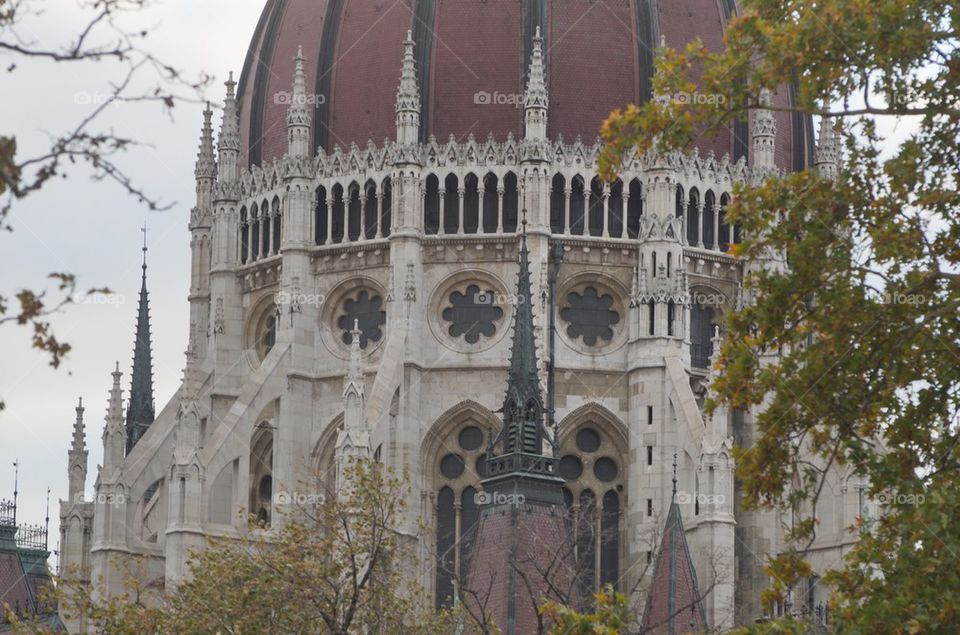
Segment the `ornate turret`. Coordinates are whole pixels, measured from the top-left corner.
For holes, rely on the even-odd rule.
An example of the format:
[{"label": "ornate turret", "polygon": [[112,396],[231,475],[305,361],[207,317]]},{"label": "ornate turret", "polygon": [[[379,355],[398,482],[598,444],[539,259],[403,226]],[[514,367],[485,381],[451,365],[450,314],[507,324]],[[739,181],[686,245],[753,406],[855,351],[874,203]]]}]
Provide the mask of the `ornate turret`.
[{"label": "ornate turret", "polygon": [[103,468],[101,475],[106,474],[111,474],[122,462],[127,441],[127,432],[124,426],[124,421],[122,399],[122,390],[120,386],[120,381],[122,374],[119,370],[119,363],[118,361],[112,374],[112,387],[109,394],[108,406],[102,439],[104,447]]},{"label": "ornate turret", "polygon": [[404,53],[399,87],[396,102],[396,117],[397,143],[402,145],[418,143],[420,130],[420,111],[421,107],[420,92],[418,87],[414,54],[414,48],[415,44],[412,38],[412,33],[408,30],[404,44]]},{"label": "ornate turret", "polygon": [[343,428],[339,431],[336,442],[337,486],[338,491],[344,491],[345,479],[345,470],[350,460],[361,458],[369,458],[371,451],[370,433],[364,418],[364,407],[365,383],[362,362],[362,351],[360,347],[361,332],[356,319],[351,334],[351,355],[347,373],[344,379],[343,397],[344,413]]},{"label": "ornate turret", "polygon": [[302,47],[298,47],[298,51],[295,61],[294,83],[287,115],[288,143],[288,156],[293,157],[310,157],[311,127],[311,113],[307,103],[306,84]]},{"label": "ornate turret", "polygon": [[837,175],[838,164],[840,152],[840,136],[834,121],[826,117],[821,118],[818,139],[815,151],[815,166],[818,173],[829,179],[835,179]]},{"label": "ornate turret", "polygon": [[537,26],[533,42],[533,48],[524,98],[525,120],[525,138],[530,139],[547,139],[548,97],[542,51],[543,40],[539,26]]},{"label": "ornate turret", "polygon": [[757,173],[758,178],[763,178],[767,173],[775,170],[775,141],[777,128],[775,119],[772,111],[765,107],[771,105],[771,95],[769,90],[762,89],[759,100],[761,107],[756,110],[752,130],[754,169]]},{"label": "ornate turret", "polygon": [[149,303],[146,282],[147,265],[146,260],[146,231],[144,227],[144,239],[141,289],[139,297],[137,327],[134,348],[134,355],[126,423],[127,436],[126,449],[128,454],[155,419],[152,376],[152,357],[149,312]]},{"label": "ornate turret", "polygon": [[209,223],[209,212],[212,201],[212,195],[213,185],[217,177],[217,168],[214,150],[212,119],[212,111],[208,101],[203,114],[204,119],[195,168],[196,194],[196,206],[191,216],[191,228],[203,222]]},{"label": "ornate turret", "polygon": [[73,435],[71,447],[68,453],[68,480],[69,501],[76,502],[82,501],[87,471],[88,450],[85,445],[85,428],[83,420],[84,409],[81,397],[75,410],[76,417],[73,429]]},{"label": "ornate turret", "polygon": [[226,83],[226,95],[224,103],[223,118],[218,139],[219,161],[219,178],[222,183],[235,181],[238,177],[240,142],[239,118],[235,92],[236,83],[231,72]]}]

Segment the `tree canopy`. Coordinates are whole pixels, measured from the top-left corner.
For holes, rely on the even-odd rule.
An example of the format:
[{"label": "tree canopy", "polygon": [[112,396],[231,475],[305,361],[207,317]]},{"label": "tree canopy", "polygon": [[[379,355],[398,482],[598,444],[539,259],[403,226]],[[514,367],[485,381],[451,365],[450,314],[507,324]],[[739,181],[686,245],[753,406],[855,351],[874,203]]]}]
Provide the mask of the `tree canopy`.
[{"label": "tree canopy", "polygon": [[[785,256],[784,266],[755,267],[745,284],[745,305],[730,316],[720,358],[719,399],[736,408],[760,407],[755,445],[735,453],[746,505],[772,507],[791,512],[790,549],[768,562],[772,583],[764,600],[784,602],[792,587],[810,572],[802,551],[818,533],[816,510],[830,469],[865,478],[879,511],[861,518],[856,547],[827,575],[835,627],[842,632],[944,632],[958,628],[960,525],[960,428],[957,420],[960,379],[960,197],[956,186],[960,165],[960,60],[957,5],[943,0],[744,0],[740,14],[728,23],[722,51],[709,51],[697,40],[680,50],[661,49],[651,102],[614,112],[604,124],[601,174],[612,179],[625,155],[636,150],[687,150],[695,136],[728,127],[766,105],[766,93],[793,89],[792,105],[767,107],[826,118],[822,131],[837,130],[844,147],[836,178],[811,170],[773,175],[739,188],[726,218],[743,226],[745,239],[730,249],[740,259],[769,262],[771,254]],[[699,91],[714,99],[677,99]]]}]

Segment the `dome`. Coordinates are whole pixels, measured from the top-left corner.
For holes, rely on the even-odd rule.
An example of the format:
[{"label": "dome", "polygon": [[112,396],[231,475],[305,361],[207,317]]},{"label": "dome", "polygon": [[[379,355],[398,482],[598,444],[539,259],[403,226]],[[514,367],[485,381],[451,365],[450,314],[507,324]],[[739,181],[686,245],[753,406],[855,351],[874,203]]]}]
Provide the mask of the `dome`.
[{"label": "dome", "polygon": [[[312,148],[361,147],[395,137],[395,100],[406,31],[413,33],[422,101],[421,135],[424,142],[432,135],[444,142],[450,135],[463,142],[470,135],[482,140],[491,134],[498,140],[523,134],[522,94],[535,28],[541,27],[546,55],[550,138],[594,140],[602,122],[613,109],[648,99],[653,68],[652,51],[661,39],[677,49],[697,36],[714,51],[722,46],[723,27],[736,7],[734,0],[604,0],[352,0],[268,0],[252,38],[239,83],[242,141],[246,164],[258,165],[283,155],[287,148],[286,127],[287,104],[298,46],[303,46],[309,93],[315,104]],[[812,130],[807,119],[777,112],[776,164],[786,171],[806,165],[812,146]],[[697,143],[701,152],[737,159],[748,154],[748,125],[744,123]],[[789,104],[789,90],[783,90],[773,99],[776,106]]]}]

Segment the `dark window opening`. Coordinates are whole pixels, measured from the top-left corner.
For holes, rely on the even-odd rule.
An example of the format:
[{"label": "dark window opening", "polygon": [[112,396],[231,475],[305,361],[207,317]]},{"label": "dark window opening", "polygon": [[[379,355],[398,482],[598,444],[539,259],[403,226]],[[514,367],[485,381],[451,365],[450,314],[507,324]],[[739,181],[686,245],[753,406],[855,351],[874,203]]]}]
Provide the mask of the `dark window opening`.
[{"label": "dark window opening", "polygon": [[518,227],[519,197],[517,179],[516,175],[512,172],[507,172],[503,178],[504,189],[503,212],[503,230],[509,233],[516,232]]},{"label": "dark window opening", "polygon": [[445,178],[443,204],[443,231],[446,233],[457,233],[458,229],[460,209],[459,186],[459,181],[455,174],[450,174]]},{"label": "dark window opening", "polygon": [[321,186],[315,190],[316,201],[315,210],[315,244],[320,245],[328,242],[328,217],[329,213],[327,199],[327,193],[325,188]]},{"label": "dark window opening", "polygon": [[643,197],[642,186],[639,180],[635,178],[630,182],[629,189],[629,197],[627,215],[627,234],[629,238],[639,238],[641,219],[643,213]]},{"label": "dark window opening", "polygon": [[436,234],[439,232],[440,220],[440,210],[439,179],[432,174],[427,177],[425,187],[424,210],[424,232],[427,234]]},{"label": "dark window opening", "polygon": [[584,235],[585,192],[584,189],[584,182],[581,176],[577,175],[572,181],[569,206],[570,228],[570,233],[574,235]]},{"label": "dark window opening", "polygon": [[497,229],[499,221],[498,215],[499,201],[498,180],[497,176],[492,173],[487,173],[484,177],[483,218],[483,233],[495,233]]},{"label": "dark window opening", "polygon": [[562,174],[556,174],[552,180],[550,199],[550,225],[552,233],[563,233],[564,229],[566,196],[565,193],[566,181]]},{"label": "dark window opening", "polygon": [[463,232],[469,234],[473,234],[478,232],[480,219],[479,200],[478,179],[474,174],[468,174],[464,180],[465,189],[464,196],[463,223]]}]

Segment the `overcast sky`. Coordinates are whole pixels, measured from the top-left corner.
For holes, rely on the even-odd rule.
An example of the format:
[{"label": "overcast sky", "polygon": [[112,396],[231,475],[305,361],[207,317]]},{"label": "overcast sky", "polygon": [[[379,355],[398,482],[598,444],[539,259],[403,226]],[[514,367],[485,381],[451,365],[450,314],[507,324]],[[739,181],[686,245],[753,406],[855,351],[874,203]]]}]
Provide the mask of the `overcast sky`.
[{"label": "overcast sky", "polygon": [[[57,334],[75,347],[58,371],[51,368],[45,356],[29,348],[28,330],[8,324],[0,327],[0,395],[7,407],[0,416],[0,499],[13,497],[14,460],[20,459],[19,522],[43,524],[46,488],[51,487],[51,549],[56,549],[59,530],[57,499],[67,497],[67,455],[78,396],[83,396],[89,453],[87,490],[90,494],[98,465],[102,462],[102,429],[114,362],[119,360],[125,397],[129,386],[140,275],[141,224],[148,224],[148,276],[154,356],[155,397],[158,413],[179,384],[188,334],[189,238],[187,224],[194,197],[193,169],[202,118],[200,105],[177,105],[171,121],[157,105],[124,105],[108,108],[103,124],[154,146],[132,150],[120,160],[150,194],[176,204],[170,211],[147,213],[144,207],[111,182],[93,183],[83,168],[69,170],[67,179],[49,183],[43,190],[14,205],[10,221],[14,231],[0,234],[0,295],[10,298],[18,288],[44,288],[48,272],[67,271],[78,275],[80,288],[108,287],[117,293],[106,303],[72,306],[53,320]],[[19,157],[38,153],[50,136],[72,129],[92,107],[89,103],[110,92],[108,81],[123,77],[119,68],[108,63],[61,64],[0,56],[0,125],[4,134],[16,134]],[[139,25],[156,27],[144,46],[193,78],[203,71],[216,76],[206,96],[220,102],[227,73],[233,69],[238,76],[263,0],[163,0],[137,19]],[[18,30],[22,39],[53,47],[73,38],[82,19],[81,0],[40,0],[44,14],[26,19]],[[5,70],[13,60],[18,65],[12,73]]]}]

